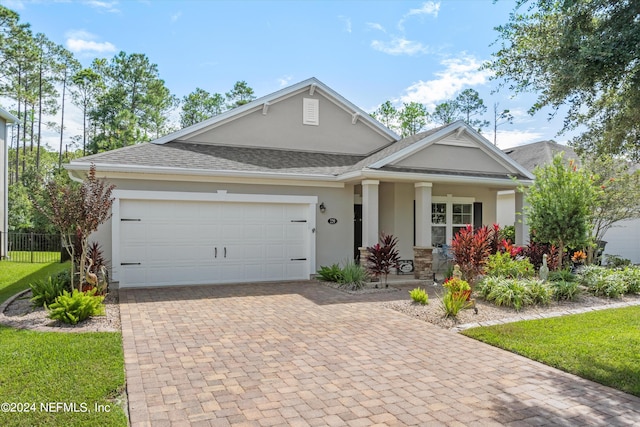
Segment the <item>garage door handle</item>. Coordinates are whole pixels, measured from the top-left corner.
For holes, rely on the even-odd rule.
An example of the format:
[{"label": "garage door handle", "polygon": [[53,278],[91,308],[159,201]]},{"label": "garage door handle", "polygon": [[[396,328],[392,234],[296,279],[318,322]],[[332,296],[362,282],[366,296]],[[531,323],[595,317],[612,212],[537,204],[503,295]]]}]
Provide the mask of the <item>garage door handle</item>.
[{"label": "garage door handle", "polygon": [[217,258],[217,246],[214,250],[214,258]]},{"label": "garage door handle", "polygon": [[227,249],[228,248],[224,247],[224,258],[226,258],[227,254]]},{"label": "garage door handle", "polygon": [[292,258],[291,261],[298,261],[307,260],[307,258]]},{"label": "garage door handle", "polygon": [[119,264],[123,266],[130,265],[141,265],[141,263],[139,262],[135,263],[134,261],[133,263],[127,262],[123,262]]}]

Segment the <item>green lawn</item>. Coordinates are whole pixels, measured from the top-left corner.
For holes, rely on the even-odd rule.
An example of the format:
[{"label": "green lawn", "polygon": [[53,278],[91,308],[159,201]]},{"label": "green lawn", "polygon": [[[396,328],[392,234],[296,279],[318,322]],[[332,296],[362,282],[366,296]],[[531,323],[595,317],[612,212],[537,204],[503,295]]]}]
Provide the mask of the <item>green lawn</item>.
[{"label": "green lawn", "polygon": [[[0,403],[10,403],[9,407],[3,406],[0,415],[0,426],[32,426],[36,425],[67,426],[114,426],[123,427],[127,425],[126,415],[117,401],[125,386],[123,353],[120,333],[76,333],[40,332],[21,330],[0,326]],[[0,302],[28,287],[30,282],[67,268],[69,264],[25,264],[1,261],[0,266]],[[18,411],[22,412],[7,412],[7,409]]]},{"label": "green lawn", "polygon": [[70,268],[69,263],[55,263],[41,264],[23,263],[4,261],[0,261],[0,304],[10,297],[19,292],[28,288],[30,283],[35,280],[47,278],[48,276]]},{"label": "green lawn", "polygon": [[543,363],[640,397],[640,305],[618,309],[610,309],[548,319],[526,321],[466,330],[463,334]]}]

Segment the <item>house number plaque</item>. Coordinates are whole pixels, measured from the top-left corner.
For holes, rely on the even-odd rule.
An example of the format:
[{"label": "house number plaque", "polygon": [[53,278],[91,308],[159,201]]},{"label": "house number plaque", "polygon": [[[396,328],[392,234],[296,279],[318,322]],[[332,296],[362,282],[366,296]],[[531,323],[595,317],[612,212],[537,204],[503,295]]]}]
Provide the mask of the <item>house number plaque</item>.
[{"label": "house number plaque", "polygon": [[335,218],[329,218],[328,221],[328,223],[333,225],[337,223],[339,221]]}]

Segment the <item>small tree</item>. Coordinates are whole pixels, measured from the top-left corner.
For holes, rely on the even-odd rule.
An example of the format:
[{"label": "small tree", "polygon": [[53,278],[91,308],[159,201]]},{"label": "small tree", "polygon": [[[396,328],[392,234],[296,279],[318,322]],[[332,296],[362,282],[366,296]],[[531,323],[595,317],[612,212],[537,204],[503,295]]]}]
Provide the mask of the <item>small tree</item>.
[{"label": "small tree", "polygon": [[560,269],[562,267],[563,253],[566,247],[579,247],[587,243],[590,227],[591,210],[596,196],[592,180],[583,169],[578,169],[572,160],[568,164],[563,161],[563,154],[558,154],[554,158],[552,163],[534,170],[535,179],[533,185],[527,189],[526,200],[528,204],[526,210],[527,220],[535,240],[539,242],[555,244],[558,248]]},{"label": "small tree", "polygon": [[369,254],[367,257],[368,266],[367,267],[370,273],[377,277],[384,275],[384,279],[385,287],[388,287],[387,278],[392,268],[398,268],[400,259],[399,253],[396,247],[398,240],[397,238],[391,235],[387,235],[383,232],[380,237],[380,242],[371,247],[366,248]]},{"label": "small tree", "polygon": [[[97,179],[95,165],[91,164],[87,177],[81,185],[73,182],[62,185],[55,181],[49,181],[45,186],[46,193],[45,197],[46,203],[42,204],[36,204],[37,209],[41,211],[51,222],[61,234],[64,245],[72,259],[76,260],[74,238],[79,237],[81,250],[79,269],[79,281],[78,288],[80,290],[85,279],[86,270],[85,265],[87,256],[88,240],[90,234],[96,231],[100,225],[107,221],[111,216],[111,207],[114,200],[111,195],[115,185],[107,185],[103,180]],[[71,271],[72,288],[74,285],[74,274],[75,266],[72,260]]]},{"label": "small tree", "polygon": [[589,245],[587,263],[592,262],[598,242],[603,240],[605,233],[617,222],[629,219],[640,218],[640,169],[630,174],[628,163],[623,159],[617,159],[609,155],[603,155],[583,160],[584,169],[593,174],[593,183],[596,194],[591,212],[591,233],[592,245]]}]

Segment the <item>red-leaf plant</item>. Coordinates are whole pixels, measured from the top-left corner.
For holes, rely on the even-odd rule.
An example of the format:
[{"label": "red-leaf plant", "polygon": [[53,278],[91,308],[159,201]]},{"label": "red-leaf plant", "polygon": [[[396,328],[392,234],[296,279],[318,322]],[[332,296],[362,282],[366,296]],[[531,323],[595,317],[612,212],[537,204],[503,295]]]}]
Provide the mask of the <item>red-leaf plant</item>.
[{"label": "red-leaf plant", "polygon": [[[97,178],[95,165],[91,163],[88,175],[81,185],[73,184],[61,185],[54,181],[48,182],[45,187],[48,204],[42,206],[36,205],[37,209],[42,212],[61,233],[65,246],[72,260],[76,261],[75,247],[73,243],[74,236],[79,237],[81,252],[79,269],[80,277],[78,288],[80,289],[87,273],[86,264],[88,245],[88,238],[91,233],[96,231],[100,225],[107,221],[111,216],[111,207],[114,200],[111,195],[115,186],[106,184],[103,180]],[[72,287],[74,286],[73,261],[72,263]]]},{"label": "red-leaf plant", "polygon": [[377,277],[384,275],[384,279],[385,287],[388,287],[387,278],[392,268],[399,268],[399,264],[400,258],[399,253],[396,247],[398,239],[392,235],[388,235],[383,232],[380,237],[380,242],[371,247],[367,247],[368,254],[367,259],[367,268],[370,273],[371,274]]},{"label": "red-leaf plant", "polygon": [[463,278],[472,285],[478,275],[482,274],[484,265],[491,253],[491,233],[486,226],[474,230],[471,225],[468,225],[459,231],[452,240],[451,249],[455,262],[460,268]]}]

